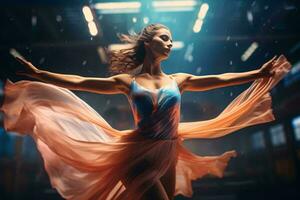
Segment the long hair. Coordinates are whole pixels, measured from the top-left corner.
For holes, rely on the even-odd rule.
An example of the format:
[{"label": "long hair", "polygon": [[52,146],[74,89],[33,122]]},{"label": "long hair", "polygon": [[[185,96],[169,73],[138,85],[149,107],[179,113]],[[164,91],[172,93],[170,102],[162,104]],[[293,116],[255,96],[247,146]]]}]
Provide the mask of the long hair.
[{"label": "long hair", "polygon": [[109,60],[109,72],[112,74],[127,73],[129,74],[136,69],[143,63],[146,53],[144,42],[151,41],[155,34],[155,31],[163,28],[169,30],[167,27],[161,24],[151,24],[147,26],[141,31],[137,34],[128,34],[130,35],[122,34],[117,35],[121,41],[125,43],[130,44],[131,47],[118,50],[112,50],[108,52]]}]

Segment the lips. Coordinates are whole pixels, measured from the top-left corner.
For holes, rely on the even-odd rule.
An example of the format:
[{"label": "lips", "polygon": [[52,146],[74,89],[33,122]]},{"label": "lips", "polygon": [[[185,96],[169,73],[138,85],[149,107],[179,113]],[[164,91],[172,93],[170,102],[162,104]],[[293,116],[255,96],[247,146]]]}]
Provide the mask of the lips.
[{"label": "lips", "polygon": [[168,54],[171,50],[169,49],[165,49],[165,50]]}]

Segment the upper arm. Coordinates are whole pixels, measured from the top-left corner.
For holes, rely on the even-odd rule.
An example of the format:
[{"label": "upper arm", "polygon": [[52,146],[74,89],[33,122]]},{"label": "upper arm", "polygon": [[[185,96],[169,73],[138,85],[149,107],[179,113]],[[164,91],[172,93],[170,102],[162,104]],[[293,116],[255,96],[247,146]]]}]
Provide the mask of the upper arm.
[{"label": "upper arm", "polygon": [[119,74],[110,77],[104,78],[84,77],[79,81],[76,84],[76,89],[79,90],[97,93],[104,94],[127,94],[129,90],[129,86],[132,78],[131,75],[127,74]]},{"label": "upper arm", "polygon": [[174,77],[177,83],[178,87],[180,91],[180,93],[183,93],[185,89],[187,80],[193,75],[186,73],[176,73],[171,75],[173,76],[171,77]]},{"label": "upper arm", "polygon": [[175,77],[181,92],[181,93],[185,91],[203,91],[216,88],[221,87],[224,85],[225,79],[224,81],[220,75],[214,75],[198,76],[186,73],[178,73],[173,75]]}]

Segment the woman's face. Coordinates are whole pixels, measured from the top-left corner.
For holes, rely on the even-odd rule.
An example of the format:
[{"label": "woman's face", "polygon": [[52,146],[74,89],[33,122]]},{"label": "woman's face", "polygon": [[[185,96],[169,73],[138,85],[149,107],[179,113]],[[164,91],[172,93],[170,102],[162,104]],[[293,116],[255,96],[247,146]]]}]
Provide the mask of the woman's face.
[{"label": "woman's face", "polygon": [[155,31],[155,34],[151,41],[146,43],[145,44],[151,52],[155,59],[164,60],[168,58],[172,47],[172,38],[171,34],[169,30],[164,28],[162,28],[160,29]]}]

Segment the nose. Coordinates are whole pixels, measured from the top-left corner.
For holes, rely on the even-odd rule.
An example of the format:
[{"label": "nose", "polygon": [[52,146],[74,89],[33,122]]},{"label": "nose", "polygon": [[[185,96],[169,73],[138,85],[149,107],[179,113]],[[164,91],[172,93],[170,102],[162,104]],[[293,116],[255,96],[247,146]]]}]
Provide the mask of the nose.
[{"label": "nose", "polygon": [[167,46],[168,46],[169,49],[171,49],[173,45],[171,41]]}]

